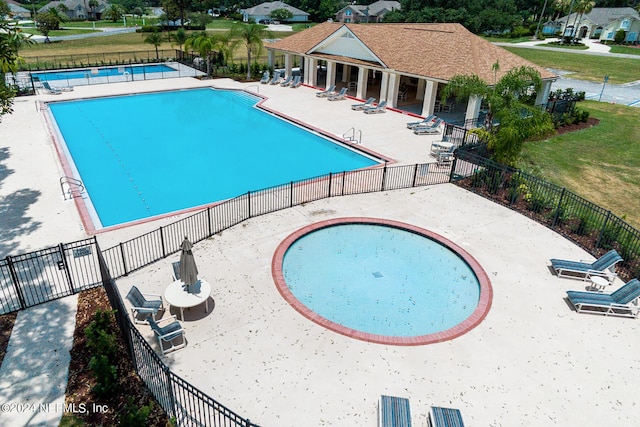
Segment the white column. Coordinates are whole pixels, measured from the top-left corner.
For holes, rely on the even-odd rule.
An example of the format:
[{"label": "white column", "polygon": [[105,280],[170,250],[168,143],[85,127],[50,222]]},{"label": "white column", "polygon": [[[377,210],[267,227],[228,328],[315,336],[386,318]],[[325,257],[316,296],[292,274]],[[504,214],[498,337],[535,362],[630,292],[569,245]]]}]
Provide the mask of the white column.
[{"label": "white column", "polygon": [[386,101],[387,101],[387,95],[389,79],[389,73],[385,72],[382,72],[382,76],[381,80],[380,89],[379,102]]},{"label": "white column", "polygon": [[[465,119],[465,121],[470,120],[477,119],[478,117],[482,102],[482,98],[475,96],[470,96],[468,101]],[[464,127],[476,127],[471,125],[470,125]]]},{"label": "white column", "polygon": [[430,80],[426,80],[425,85],[423,106],[421,115],[425,117],[432,115],[434,111],[434,107],[437,96],[437,91],[438,83]]},{"label": "white column", "polygon": [[285,76],[291,76],[293,58],[291,54],[285,54]]},{"label": "white column", "polygon": [[366,99],[367,89],[367,77],[370,70],[360,65],[358,75],[358,83],[356,97],[360,99]]},{"label": "white column", "polygon": [[[273,50],[268,50],[267,57],[269,67],[274,67],[275,59],[275,51]],[[94,22],[95,24],[95,21]]]},{"label": "white column", "polygon": [[304,70],[305,75],[304,78],[305,84],[315,87],[317,83],[317,70],[318,60],[314,58],[309,58],[307,66]]},{"label": "white column", "polygon": [[548,80],[546,80],[542,82],[542,86],[540,90],[538,91],[537,96],[535,103],[535,105],[541,105],[545,106],[547,105],[550,92],[552,83],[552,81]]},{"label": "white column", "polygon": [[342,79],[341,81],[346,83],[347,81],[348,83],[350,75],[351,73],[351,66],[347,65],[343,65],[343,70]]},{"label": "white column", "polygon": [[425,88],[426,80],[422,79],[418,79],[418,81],[416,93],[416,100],[420,100],[424,99]]},{"label": "white column", "polygon": [[[311,59],[307,57],[303,57],[304,65],[301,64],[301,69],[304,69],[305,71],[310,69],[311,65]],[[303,83],[306,84],[310,84],[309,82],[310,76],[308,72],[305,72],[305,74],[303,78]]]},{"label": "white column", "polygon": [[332,61],[327,61],[327,70],[326,81],[326,85],[325,89],[328,89],[330,86],[335,84],[336,72],[336,63]]},{"label": "white column", "polygon": [[387,98],[388,106],[397,107],[400,79],[398,75],[394,73],[389,73],[388,89]]}]

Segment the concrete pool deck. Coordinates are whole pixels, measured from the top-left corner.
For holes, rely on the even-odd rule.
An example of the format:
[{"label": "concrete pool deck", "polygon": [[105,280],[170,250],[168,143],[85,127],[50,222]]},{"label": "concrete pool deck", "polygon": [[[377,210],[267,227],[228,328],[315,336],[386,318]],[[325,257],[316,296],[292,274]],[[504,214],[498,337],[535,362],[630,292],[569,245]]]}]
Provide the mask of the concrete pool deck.
[{"label": "concrete pool deck", "polygon": [[[460,408],[467,426],[592,425],[638,425],[640,398],[635,389],[640,365],[639,320],[576,314],[564,299],[567,289],[584,289],[588,283],[554,277],[549,270],[549,258],[589,259],[585,252],[561,236],[519,214],[452,185],[441,185],[325,199],[248,220],[193,247],[201,276],[212,284],[213,309],[207,314],[201,306],[185,312],[187,347],[163,358],[175,372],[234,411],[264,427],[304,425],[317,426],[376,426],[378,398],[382,393],[410,398],[414,425],[424,426],[430,405]],[[483,322],[466,334],[444,343],[413,347],[387,346],[352,339],[329,331],[303,317],[281,298],[271,276],[271,260],[279,243],[294,231],[317,221],[349,216],[384,218],[412,224],[438,233],[460,245],[481,263],[491,280],[494,293],[492,307]],[[439,137],[415,136],[404,127],[411,117],[393,112],[369,116],[349,110],[351,101],[329,102],[315,97],[312,88],[294,89],[217,80],[178,79],[76,88],[75,92],[15,99],[15,112],[0,123],[0,198],[4,215],[0,227],[0,257],[87,237],[73,202],[63,202],[58,181],[62,171],[35,101],[213,85],[257,88],[268,97],[267,106],[339,136],[353,126],[364,131],[363,145],[405,164],[428,161],[429,145]],[[171,262],[178,260],[177,254],[117,281],[123,295],[135,283],[144,292],[161,293],[171,281]],[[176,216],[99,234],[98,240],[103,249],[180,218]],[[141,332],[156,346],[146,326],[140,325]]]}]

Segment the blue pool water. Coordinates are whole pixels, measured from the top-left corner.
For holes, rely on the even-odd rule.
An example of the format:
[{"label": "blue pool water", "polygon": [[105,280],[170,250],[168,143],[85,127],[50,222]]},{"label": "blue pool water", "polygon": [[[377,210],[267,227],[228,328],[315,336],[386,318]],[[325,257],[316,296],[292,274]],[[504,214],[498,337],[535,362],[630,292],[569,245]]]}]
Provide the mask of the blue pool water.
[{"label": "blue pool water", "polygon": [[153,64],[155,65],[133,66],[105,67],[96,68],[76,69],[63,71],[47,72],[35,72],[31,75],[38,78],[42,81],[52,81],[63,80],[82,79],[102,77],[122,76],[126,73],[131,74],[144,74],[174,72],[178,70],[163,64]]},{"label": "blue pool water", "polygon": [[254,107],[257,98],[242,92],[205,89],[199,89],[50,103],[49,107],[101,224],[93,224],[98,228],[129,222],[231,198],[247,192],[334,172],[353,170],[377,164],[373,160]]},{"label": "blue pool water", "polygon": [[394,337],[408,337],[437,333],[453,327],[469,317],[477,307],[480,295],[480,286],[476,276],[466,262],[448,248],[435,241],[407,230],[376,224],[342,224],[319,229],[303,236],[291,245],[283,258],[283,278],[294,296],[309,309],[326,319],[345,327],[363,332]]}]

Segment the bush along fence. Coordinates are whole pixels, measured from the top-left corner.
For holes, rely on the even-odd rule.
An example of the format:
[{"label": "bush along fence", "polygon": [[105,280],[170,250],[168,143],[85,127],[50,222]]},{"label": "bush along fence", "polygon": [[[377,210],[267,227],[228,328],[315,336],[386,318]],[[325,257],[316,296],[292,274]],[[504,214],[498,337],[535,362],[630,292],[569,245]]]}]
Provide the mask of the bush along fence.
[{"label": "bush along fence", "polygon": [[618,268],[620,276],[625,280],[640,276],[640,232],[610,211],[598,206],[566,189],[521,171],[494,162],[473,152],[479,147],[468,146],[456,151],[456,159],[452,172],[452,181],[462,187],[513,209],[543,224],[576,243],[596,257],[611,249],[616,249],[625,260]]}]

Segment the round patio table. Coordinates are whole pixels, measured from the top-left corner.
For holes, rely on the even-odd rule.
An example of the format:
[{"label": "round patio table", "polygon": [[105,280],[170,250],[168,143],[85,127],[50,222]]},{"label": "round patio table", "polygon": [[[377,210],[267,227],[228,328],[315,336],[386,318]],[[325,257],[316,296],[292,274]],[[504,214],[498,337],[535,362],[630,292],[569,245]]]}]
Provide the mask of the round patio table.
[{"label": "round patio table", "polygon": [[200,279],[197,284],[191,286],[195,289],[195,293],[190,293],[185,290],[186,286],[182,281],[178,280],[171,283],[166,289],[164,293],[165,300],[172,306],[180,308],[181,317],[180,321],[184,319],[184,308],[188,308],[196,306],[204,302],[205,304],[205,312],[208,312],[208,301],[211,291],[211,286],[207,281]]}]

